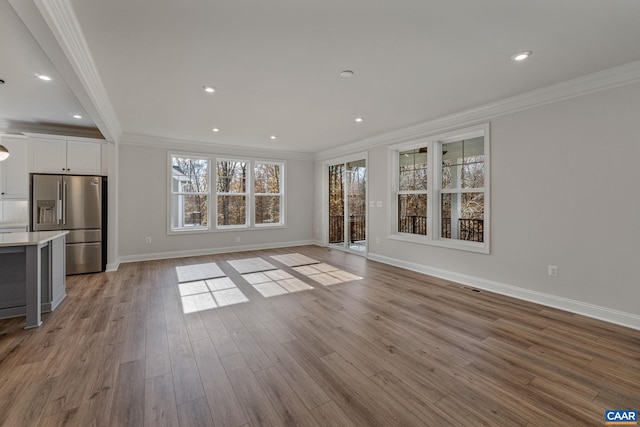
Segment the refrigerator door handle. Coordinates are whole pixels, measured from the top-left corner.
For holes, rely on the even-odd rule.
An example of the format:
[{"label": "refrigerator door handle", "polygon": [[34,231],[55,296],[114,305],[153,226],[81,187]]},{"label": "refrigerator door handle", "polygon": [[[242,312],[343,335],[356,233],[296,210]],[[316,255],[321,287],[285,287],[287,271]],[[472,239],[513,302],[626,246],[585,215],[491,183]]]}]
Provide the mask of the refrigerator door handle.
[{"label": "refrigerator door handle", "polygon": [[64,187],[63,188],[63,198],[62,217],[63,225],[66,225],[66,221],[67,197],[67,183],[63,182]]},{"label": "refrigerator door handle", "polygon": [[62,208],[61,201],[62,203],[61,194],[61,182],[57,180],[56,192],[57,190],[56,201],[56,216],[57,224],[60,224],[62,215]]}]

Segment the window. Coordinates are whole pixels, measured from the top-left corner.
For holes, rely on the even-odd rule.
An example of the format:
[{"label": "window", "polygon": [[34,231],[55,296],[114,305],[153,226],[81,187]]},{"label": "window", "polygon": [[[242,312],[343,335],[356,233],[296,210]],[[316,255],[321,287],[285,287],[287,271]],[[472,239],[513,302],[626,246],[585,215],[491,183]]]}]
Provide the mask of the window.
[{"label": "window", "polygon": [[397,204],[398,208],[398,232],[427,235],[428,165],[427,157],[428,149],[426,146],[405,151],[399,152],[398,167],[399,167]]},{"label": "window", "polygon": [[254,201],[255,225],[283,224],[282,209],[283,205],[282,176],[283,165],[278,163],[260,162],[256,162],[253,169],[254,191]]},{"label": "window", "polygon": [[209,224],[208,215],[209,189],[209,158],[171,155],[171,230],[184,230],[207,229]]},{"label": "window", "polygon": [[489,125],[487,124],[393,147],[394,161],[393,203],[396,214],[393,219],[391,237],[396,239],[489,253],[489,187]]},{"label": "window", "polygon": [[247,161],[229,160],[218,160],[217,163],[216,189],[217,203],[217,226],[247,226]]},{"label": "window", "polygon": [[485,173],[484,150],[484,137],[476,137],[440,144],[442,164],[441,177],[441,217],[441,237],[476,242],[484,242],[484,179]]},{"label": "window", "polygon": [[283,227],[285,223],[285,163],[274,161],[259,161],[248,159],[212,158],[205,155],[168,152],[169,173],[168,220],[168,233],[201,232],[273,227]]}]

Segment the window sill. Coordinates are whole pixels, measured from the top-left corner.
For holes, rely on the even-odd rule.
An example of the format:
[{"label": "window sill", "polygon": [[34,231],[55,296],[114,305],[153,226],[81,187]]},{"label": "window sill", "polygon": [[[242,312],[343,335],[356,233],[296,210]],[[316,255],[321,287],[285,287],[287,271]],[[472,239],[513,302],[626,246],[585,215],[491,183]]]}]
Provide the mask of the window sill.
[{"label": "window sill", "polygon": [[445,248],[484,254],[490,254],[489,246],[488,242],[483,243],[462,241],[451,239],[433,240],[424,235],[417,235],[401,233],[389,234],[388,238],[391,240],[401,241],[405,242]]},{"label": "window sill", "polygon": [[204,227],[191,229],[190,228],[173,230],[168,230],[167,235],[171,236],[180,235],[201,234],[205,234],[227,232],[250,231],[258,231],[276,229],[284,229],[288,227],[282,223],[277,225],[256,225],[251,227],[247,226],[228,226],[221,228],[217,228],[213,229]]},{"label": "window sill", "polygon": [[194,234],[204,233],[209,232],[211,231],[209,227],[192,227],[194,228],[188,227],[184,227],[186,228],[172,229],[168,230],[167,234],[170,235]]},{"label": "window sill", "polygon": [[287,227],[283,224],[257,224],[253,226],[256,229],[268,229],[281,228],[285,228]]}]

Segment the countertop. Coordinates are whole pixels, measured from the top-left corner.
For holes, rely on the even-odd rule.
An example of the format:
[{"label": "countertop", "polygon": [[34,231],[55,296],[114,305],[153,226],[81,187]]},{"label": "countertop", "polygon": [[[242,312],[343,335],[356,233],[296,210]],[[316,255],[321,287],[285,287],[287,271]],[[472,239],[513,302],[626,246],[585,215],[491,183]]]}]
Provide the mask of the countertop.
[{"label": "countertop", "polygon": [[19,232],[0,234],[0,247],[7,247],[26,246],[42,244],[68,234],[68,231],[57,230],[59,231],[24,232]]},{"label": "countertop", "polygon": [[7,229],[22,228],[26,229],[28,225],[28,223],[23,221],[0,221],[0,229]]}]

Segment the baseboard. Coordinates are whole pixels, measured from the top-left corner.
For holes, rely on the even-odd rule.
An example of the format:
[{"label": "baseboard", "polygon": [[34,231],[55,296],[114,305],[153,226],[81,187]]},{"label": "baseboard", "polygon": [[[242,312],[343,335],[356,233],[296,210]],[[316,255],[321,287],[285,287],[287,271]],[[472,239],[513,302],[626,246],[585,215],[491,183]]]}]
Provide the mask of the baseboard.
[{"label": "baseboard", "polygon": [[254,245],[248,245],[227,247],[199,249],[195,250],[179,251],[155,253],[123,256],[120,257],[117,264],[164,259],[175,258],[179,258],[226,253],[271,249],[289,247],[310,245],[315,244],[313,240],[273,243]]},{"label": "baseboard", "polygon": [[64,292],[62,292],[50,305],[50,310],[48,311],[54,311],[66,297],[66,293]]},{"label": "baseboard", "polygon": [[[26,314],[26,307],[24,306],[20,306],[16,307],[12,307],[0,309],[0,319],[12,318],[14,317],[25,316]],[[41,312],[42,310],[42,305],[41,307]]]},{"label": "baseboard", "polygon": [[114,272],[118,270],[120,263],[120,259],[118,258],[114,263],[110,263],[106,265],[105,273],[106,272]]},{"label": "baseboard", "polygon": [[[3,319],[26,316],[26,306],[19,306],[13,307],[0,309],[0,320]],[[41,303],[41,313],[48,313],[53,311],[60,303],[64,298],[67,294],[63,294],[63,295],[57,302],[55,301],[52,303]]]},{"label": "baseboard", "polygon": [[640,316],[633,314],[562,297],[530,290],[502,283],[424,265],[384,256],[379,254],[369,253],[367,257],[372,260],[417,272],[437,277],[481,289],[563,310],[639,330],[640,330]]}]

